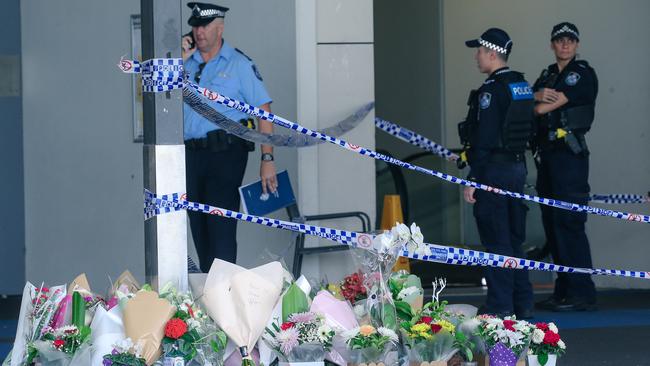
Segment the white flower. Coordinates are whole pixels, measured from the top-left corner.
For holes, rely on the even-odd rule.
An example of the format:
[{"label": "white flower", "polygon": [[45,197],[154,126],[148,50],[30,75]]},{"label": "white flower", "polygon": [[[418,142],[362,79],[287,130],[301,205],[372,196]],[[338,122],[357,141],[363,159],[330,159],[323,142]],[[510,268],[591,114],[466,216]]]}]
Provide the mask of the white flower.
[{"label": "white flower", "polygon": [[402,223],[396,222],[396,226],[392,228],[391,233],[398,245],[402,246],[407,244],[411,238],[411,234],[408,227]]},{"label": "white flower", "polygon": [[541,344],[544,338],[544,333],[543,331],[539,329],[535,329],[532,334],[532,342],[536,344]]},{"label": "white flower", "polygon": [[201,324],[200,323],[200,322],[193,318],[188,318],[186,321],[186,323],[189,329],[191,330],[199,328]]},{"label": "white flower", "polygon": [[559,340],[557,344],[560,349],[565,350],[566,348],[566,347],[565,343],[561,340]]},{"label": "white flower", "polygon": [[341,333],[342,338],[346,341],[347,341],[355,337],[359,334],[359,327],[355,327],[355,328],[347,330]]},{"label": "white flower", "polygon": [[180,303],[179,310],[187,313],[188,311],[188,306],[184,303],[182,303],[181,305]]},{"label": "white flower", "polygon": [[131,338],[126,338],[112,345],[114,349],[121,353],[125,353],[129,351],[133,346],[133,342],[132,342]]},{"label": "white flower", "polygon": [[423,234],[421,232],[420,228],[414,223],[412,223],[410,228],[411,234],[411,240],[415,242],[417,246],[421,246],[424,242]]},{"label": "white flower", "polygon": [[395,245],[395,241],[393,235],[387,231],[375,237],[372,244],[373,248],[377,253],[382,254],[389,252],[391,248]]},{"label": "white flower", "polygon": [[412,286],[404,288],[397,295],[398,300],[403,300],[407,297],[414,294],[418,294],[420,293],[420,289],[415,286]]},{"label": "white flower", "polygon": [[377,330],[379,334],[380,334],[383,336],[388,337],[391,341],[396,342],[398,341],[398,337],[396,333],[392,330],[388,328],[383,327],[379,327]]},{"label": "white flower", "polygon": [[552,322],[551,321],[548,325],[549,330],[555,333],[559,333],[557,326]]},{"label": "white flower", "polygon": [[327,324],[325,323],[318,328],[318,336],[320,341],[324,343],[329,341],[331,337],[332,328]]},{"label": "white flower", "polygon": [[424,244],[419,244],[421,245],[418,245],[414,253],[421,257],[427,256],[431,256],[432,253],[430,248],[428,245]]}]

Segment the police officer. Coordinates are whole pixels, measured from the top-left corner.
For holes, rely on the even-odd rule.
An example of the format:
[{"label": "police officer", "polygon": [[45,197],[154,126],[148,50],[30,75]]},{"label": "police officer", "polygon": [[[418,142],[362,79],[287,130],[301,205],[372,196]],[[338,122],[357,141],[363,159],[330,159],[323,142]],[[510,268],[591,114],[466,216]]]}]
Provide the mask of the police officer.
[{"label": "police officer", "polygon": [[[182,38],[182,46],[184,64],[190,80],[202,86],[270,112],[271,99],[264,86],[262,77],[252,60],[242,52],[228,44],[222,37],[224,30],[224,18],[228,8],[206,3],[191,2],[186,5],[193,10],[188,22],[192,29],[192,33]],[[229,135],[186,105],[184,109],[184,135],[186,148],[187,192],[190,200],[233,210],[239,210],[240,200],[238,189],[242,182],[249,152],[255,147],[234,135]],[[200,261],[201,270],[206,273],[209,269],[215,257],[232,262],[236,262],[236,220],[212,217],[201,213],[189,212],[191,230]],[[260,174],[264,192],[273,192],[278,188],[272,147],[262,145]],[[242,112],[219,105],[213,105],[215,109],[230,119],[254,127],[252,119]],[[273,133],[272,124],[267,121],[258,121],[261,133]]]},{"label": "police officer", "polygon": [[[540,196],[581,204],[587,204],[590,190],[588,182],[589,156],[585,135],[590,128],[594,118],[595,102],[598,90],[598,81],[593,69],[586,61],[575,59],[579,43],[579,31],[574,24],[563,22],[553,27],[551,34],[551,48],[555,54],[556,62],[543,71],[533,87],[536,102],[535,113],[539,116],[536,142],[537,148],[536,158],[538,167],[537,190]],[[548,246],[554,261],[557,265],[591,268],[592,264],[588,239],[585,232],[587,214],[552,208],[541,205],[542,217]],[[553,294],[550,298],[537,304],[541,308],[560,311],[594,310],[596,301],[595,286],[589,275],[558,273]]]},{"label": "police officer", "polygon": [[[459,125],[460,141],[467,147],[468,162],[471,169],[468,178],[490,186],[517,192],[522,192],[527,172],[523,153],[533,133],[533,96],[531,88],[521,73],[511,70],[507,65],[507,60],[512,48],[512,41],[506,32],[497,28],[489,28],[479,38],[465,42],[468,47],[477,48],[475,56],[479,71],[489,76],[479,89],[471,92],[468,102],[469,110],[466,120]],[[522,201],[489,192],[466,187],[464,191],[465,201],[474,204],[474,214],[482,244],[492,253],[510,256],[521,257],[523,253],[521,246],[525,238],[525,219],[527,208]],[[504,316],[515,314],[520,318],[531,318],[533,305],[532,287],[526,270],[486,268],[485,273],[488,289],[486,303],[479,312]],[[509,262],[514,268],[518,264]]]}]

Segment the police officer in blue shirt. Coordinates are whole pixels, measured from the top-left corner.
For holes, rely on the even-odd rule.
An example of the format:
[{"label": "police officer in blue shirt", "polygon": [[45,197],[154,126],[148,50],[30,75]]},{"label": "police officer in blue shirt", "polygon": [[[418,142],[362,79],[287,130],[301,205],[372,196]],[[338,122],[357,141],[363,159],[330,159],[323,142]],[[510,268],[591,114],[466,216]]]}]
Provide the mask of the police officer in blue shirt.
[{"label": "police officer in blue shirt", "polygon": [[[466,120],[459,125],[460,140],[466,148],[470,169],[469,179],[497,188],[518,192],[522,192],[527,172],[523,153],[533,133],[533,95],[530,87],[521,73],[511,70],[507,65],[507,60],[512,48],[512,41],[506,32],[497,28],[491,28],[484,32],[479,38],[465,42],[468,47],[477,48],[475,57],[479,71],[489,76],[478,90],[472,91],[468,100],[469,110]],[[464,191],[465,201],[474,204],[474,214],[482,244],[490,252],[511,257],[523,257],[522,244],[525,238],[525,220],[527,208],[522,201],[494,193],[466,187]],[[483,313],[505,316],[515,314],[520,318],[531,318],[533,305],[532,288],[527,271],[515,268],[519,265],[515,260],[506,260],[503,268],[486,268],[485,273],[488,289],[486,303],[479,311]]]},{"label": "police officer in blue shirt", "polygon": [[[270,112],[271,99],[264,86],[262,77],[252,60],[238,49],[234,48],[223,39],[225,13],[228,8],[206,3],[191,2],[186,5],[193,10],[188,22],[192,29],[191,34],[183,37],[182,42],[184,65],[191,81],[226,96],[242,101]],[[242,182],[249,153],[255,146],[222,130],[184,104],[184,136],[186,149],[187,193],[190,200],[233,210],[239,210],[240,200],[238,189]],[[203,273],[208,271],[215,257],[232,262],[236,262],[236,220],[212,217],[201,213],[189,212],[192,233]],[[272,146],[262,145],[260,175],[264,192],[276,192],[277,182]],[[212,105],[216,110],[230,119],[254,128],[254,121],[245,113],[220,105]],[[273,129],[271,122],[258,120],[259,128],[262,133],[272,133]]]},{"label": "police officer in blue shirt", "polygon": [[[590,128],[594,118],[595,101],[598,91],[598,81],[594,69],[585,61],[576,59],[580,34],[575,24],[564,22],[554,26],[551,33],[551,48],[555,54],[556,62],[544,70],[534,85],[536,105],[535,113],[539,116],[536,143],[536,161],[538,166],[537,189],[540,196],[586,205],[591,191],[588,183],[589,155],[585,135]],[[592,267],[589,243],[585,232],[586,214],[557,209],[542,205],[542,216],[547,242],[554,262],[559,265],[588,268]],[[559,311],[595,310],[596,296],[595,286],[589,275],[558,273],[553,296],[537,304],[541,308]]]}]

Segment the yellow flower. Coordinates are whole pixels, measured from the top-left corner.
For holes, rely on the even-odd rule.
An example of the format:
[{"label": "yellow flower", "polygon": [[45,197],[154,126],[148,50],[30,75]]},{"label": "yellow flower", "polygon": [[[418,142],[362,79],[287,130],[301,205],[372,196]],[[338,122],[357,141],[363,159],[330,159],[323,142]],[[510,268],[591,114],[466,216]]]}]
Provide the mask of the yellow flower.
[{"label": "yellow flower", "polygon": [[336,298],[340,300],[344,299],[343,298],[342,293],[341,295],[340,287],[336,284],[331,283],[327,285],[327,290]]},{"label": "yellow flower", "polygon": [[448,331],[449,333],[453,333],[455,331],[455,327],[454,324],[453,324],[448,321],[443,319],[436,322],[443,328],[441,329]]},{"label": "yellow flower", "polygon": [[420,333],[427,332],[429,329],[430,331],[430,325],[423,323],[418,323],[420,324],[416,324],[411,327],[411,331],[415,333]]},{"label": "yellow flower", "polygon": [[370,325],[362,325],[359,330],[359,333],[362,335],[367,337],[371,335],[376,331],[374,327]]},{"label": "yellow flower", "polygon": [[425,332],[423,332],[418,334],[419,336],[425,339],[430,339],[434,336],[432,334]]}]

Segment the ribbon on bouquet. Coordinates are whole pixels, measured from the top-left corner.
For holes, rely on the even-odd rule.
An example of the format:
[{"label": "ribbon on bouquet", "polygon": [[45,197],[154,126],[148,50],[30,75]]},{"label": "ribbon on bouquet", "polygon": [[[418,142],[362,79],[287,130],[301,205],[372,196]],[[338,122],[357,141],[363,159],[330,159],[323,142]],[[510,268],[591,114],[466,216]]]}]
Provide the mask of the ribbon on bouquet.
[{"label": "ribbon on bouquet", "polygon": [[[415,132],[391,122],[375,117],[375,127],[399,139],[447,160],[455,163],[461,157],[443,146]],[[619,204],[646,203],[650,202],[650,192],[647,196],[635,194],[594,194],[590,196],[589,201],[593,202],[609,204]],[[526,188],[536,189],[534,185],[526,185]]]},{"label": "ribbon on bouquet", "polygon": [[[160,64],[160,58],[142,62],[143,89],[149,78],[160,78],[153,80],[156,87],[152,91],[161,91],[158,89],[190,87],[211,101],[243,112],[252,116],[266,120],[275,124],[333,144],[350,151],[408,169],[417,171],[455,184],[472,187],[497,194],[534,202],[561,209],[578,212],[584,212],[601,216],[612,217],[623,220],[650,223],[650,216],[606,209],[572,203],[504,190],[418,166],[379,153],[367,148],[352,144],[340,139],[315,131],[246,103],[228,97],[195,84],[178,76],[175,71],[160,71],[154,72],[151,66],[147,69],[147,65]],[[126,60],[122,60],[119,66],[124,72],[135,72],[133,67],[126,70],[121,66]],[[170,59],[169,64],[175,64],[179,59]]]},{"label": "ribbon on bouquet", "polygon": [[[145,203],[145,220],[157,215],[180,210],[187,210],[249,222],[273,228],[286,230],[324,238],[340,244],[372,251],[374,235],[291,222],[246,214],[204,204],[187,201],[184,194],[157,195],[145,189],[144,193]],[[400,255],[411,259],[456,265],[518,269],[587,274],[650,279],[650,272],[623,270],[580,268],[563,266],[542,262],[478,251],[426,243],[430,250],[432,255],[420,255],[412,253],[405,249],[401,251]]]}]

